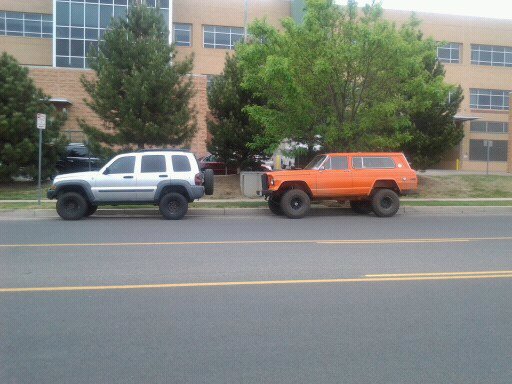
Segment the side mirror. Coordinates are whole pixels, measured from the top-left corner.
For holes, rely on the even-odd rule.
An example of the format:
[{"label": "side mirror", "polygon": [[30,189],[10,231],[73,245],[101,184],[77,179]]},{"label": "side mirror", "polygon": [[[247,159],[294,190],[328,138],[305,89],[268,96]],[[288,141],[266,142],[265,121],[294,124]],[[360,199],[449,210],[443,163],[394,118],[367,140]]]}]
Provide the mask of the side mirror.
[{"label": "side mirror", "polygon": [[103,173],[105,175],[106,175],[110,174],[111,170],[108,166]]},{"label": "side mirror", "polygon": [[321,165],[323,166],[319,167],[319,171],[324,171],[325,170],[325,166]]}]

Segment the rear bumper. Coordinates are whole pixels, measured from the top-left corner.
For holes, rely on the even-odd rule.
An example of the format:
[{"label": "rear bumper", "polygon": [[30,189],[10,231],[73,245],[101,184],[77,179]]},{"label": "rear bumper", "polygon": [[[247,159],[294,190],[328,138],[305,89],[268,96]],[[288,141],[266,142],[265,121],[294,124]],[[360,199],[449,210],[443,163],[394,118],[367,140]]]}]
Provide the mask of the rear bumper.
[{"label": "rear bumper", "polygon": [[204,186],[191,186],[190,189],[190,196],[192,200],[198,199],[204,196],[205,193]]}]

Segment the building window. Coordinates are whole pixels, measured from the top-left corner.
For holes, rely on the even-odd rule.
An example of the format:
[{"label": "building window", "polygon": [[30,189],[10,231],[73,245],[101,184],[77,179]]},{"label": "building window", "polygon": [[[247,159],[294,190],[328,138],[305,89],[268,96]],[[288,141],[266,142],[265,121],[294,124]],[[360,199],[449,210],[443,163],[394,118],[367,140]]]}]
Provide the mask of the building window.
[{"label": "building window", "polygon": [[173,23],[173,40],[176,46],[180,46],[191,47],[192,43],[192,25],[190,24],[177,23]]},{"label": "building window", "polygon": [[470,126],[470,132],[491,133],[497,133],[499,134],[508,133],[508,123],[504,122],[499,122],[479,121],[471,121]]},{"label": "building window", "polygon": [[437,55],[440,62],[447,63],[460,63],[460,52],[461,44],[457,43],[451,43],[444,45],[437,47]]},{"label": "building window", "polygon": [[53,34],[53,19],[52,15],[48,15],[35,13],[29,13],[7,12],[0,11],[0,35],[45,38],[52,38]]},{"label": "building window", "polygon": [[[489,160],[495,162],[506,162],[508,154],[508,141],[504,140],[492,140],[492,145],[489,149]],[[469,159],[472,161],[487,161],[487,152],[488,148],[484,144],[484,140],[470,140],[470,146]]]},{"label": "building window", "polygon": [[495,46],[485,45],[471,45],[471,63],[477,65],[497,66],[501,66],[512,67],[512,47]]},{"label": "building window", "polygon": [[496,90],[474,89],[470,89],[470,109],[492,110],[503,111],[509,110],[509,95],[510,91],[506,90]]},{"label": "building window", "polygon": [[203,42],[204,48],[225,49],[234,49],[235,44],[243,39],[244,35],[244,28],[236,27],[208,26],[203,26]]},{"label": "building window", "polygon": [[[57,67],[88,68],[86,56],[91,48],[96,49],[106,30],[109,26],[112,18],[121,18],[126,16],[131,0],[57,0],[55,9],[56,21],[55,63]],[[146,4],[151,7],[158,5],[165,21],[169,26],[169,0],[146,0]]]}]

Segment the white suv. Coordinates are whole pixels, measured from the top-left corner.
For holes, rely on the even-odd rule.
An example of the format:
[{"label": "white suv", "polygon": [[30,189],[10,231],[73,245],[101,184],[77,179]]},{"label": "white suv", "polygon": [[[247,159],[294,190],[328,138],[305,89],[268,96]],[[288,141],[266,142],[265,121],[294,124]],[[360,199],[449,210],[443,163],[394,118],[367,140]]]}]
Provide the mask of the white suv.
[{"label": "white suv", "polygon": [[213,171],[200,172],[196,158],[190,152],[174,150],[140,150],[140,151],[116,156],[98,171],[74,173],[56,176],[47,194],[49,199],[57,198],[57,212],[65,220],[77,220],[94,213],[99,205],[144,204],[150,204],[158,205],[163,216],[167,219],[181,219],[186,213],[188,209],[188,203],[207,195],[213,194]]}]

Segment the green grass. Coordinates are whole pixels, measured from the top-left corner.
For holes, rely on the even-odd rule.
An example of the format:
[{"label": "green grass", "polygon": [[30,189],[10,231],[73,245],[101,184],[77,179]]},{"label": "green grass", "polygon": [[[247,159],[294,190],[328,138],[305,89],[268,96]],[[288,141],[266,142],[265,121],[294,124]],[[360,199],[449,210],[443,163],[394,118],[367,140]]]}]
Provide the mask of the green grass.
[{"label": "green grass", "polygon": [[[37,184],[30,182],[15,182],[7,184],[0,184],[0,200],[38,200],[38,189]],[[42,197],[46,199],[46,193],[51,184],[49,183],[43,183],[42,186]]]},{"label": "green grass", "polygon": [[419,194],[415,197],[422,198],[512,198],[512,177],[508,176],[463,175],[439,176],[426,176],[419,174]]},{"label": "green grass", "polygon": [[403,206],[512,206],[512,201],[404,201],[400,203]]}]

